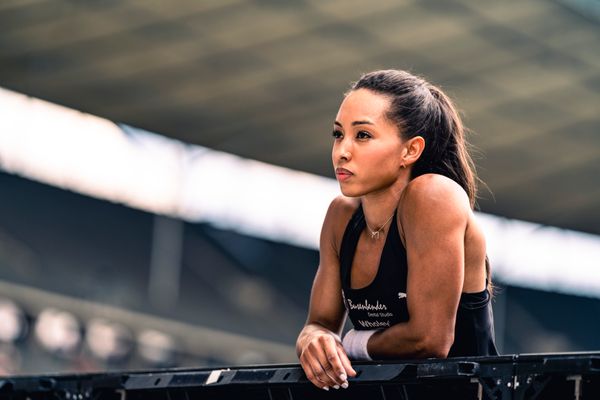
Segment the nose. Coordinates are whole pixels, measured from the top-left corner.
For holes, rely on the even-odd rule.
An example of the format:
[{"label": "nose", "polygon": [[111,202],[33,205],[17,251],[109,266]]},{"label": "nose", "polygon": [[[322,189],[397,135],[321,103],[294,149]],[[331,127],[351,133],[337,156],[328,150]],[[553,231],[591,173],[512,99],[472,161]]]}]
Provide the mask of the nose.
[{"label": "nose", "polygon": [[342,161],[349,162],[352,156],[350,146],[344,142],[343,141],[338,143],[334,146],[334,161]]}]

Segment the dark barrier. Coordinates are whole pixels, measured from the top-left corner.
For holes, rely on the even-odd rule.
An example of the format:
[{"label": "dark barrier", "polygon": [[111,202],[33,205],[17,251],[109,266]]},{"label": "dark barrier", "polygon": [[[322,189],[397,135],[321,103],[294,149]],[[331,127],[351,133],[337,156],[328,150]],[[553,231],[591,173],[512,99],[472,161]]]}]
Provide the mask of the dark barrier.
[{"label": "dark barrier", "polygon": [[227,399],[260,400],[339,399],[574,399],[600,399],[600,352],[591,353],[534,354],[493,357],[454,358],[442,360],[435,359],[354,364],[359,376],[349,379],[350,388],[326,391],[314,387],[306,378],[298,365],[282,365],[213,369],[185,369],[95,374],[9,377],[0,378],[0,400],[11,399],[119,400],[132,399],[156,400]]}]

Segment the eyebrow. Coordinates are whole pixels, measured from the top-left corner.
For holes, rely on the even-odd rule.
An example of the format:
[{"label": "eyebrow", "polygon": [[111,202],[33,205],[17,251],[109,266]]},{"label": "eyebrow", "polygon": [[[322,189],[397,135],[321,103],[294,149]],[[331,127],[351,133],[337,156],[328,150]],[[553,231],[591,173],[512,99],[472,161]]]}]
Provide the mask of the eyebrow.
[{"label": "eyebrow", "polygon": [[[358,121],[354,121],[350,124],[353,126],[360,125],[365,125],[363,124],[369,125],[373,125],[375,124],[367,120],[360,120]],[[342,124],[337,121],[334,121],[334,124],[338,126],[342,127]]]}]

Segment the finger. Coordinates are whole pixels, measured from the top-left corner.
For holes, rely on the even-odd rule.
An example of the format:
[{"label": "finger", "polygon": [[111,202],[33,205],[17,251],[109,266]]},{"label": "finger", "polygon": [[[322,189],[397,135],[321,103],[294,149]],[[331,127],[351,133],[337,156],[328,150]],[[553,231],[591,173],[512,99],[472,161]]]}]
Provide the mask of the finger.
[{"label": "finger", "polygon": [[300,362],[301,366],[303,369],[308,380],[316,386],[320,388],[324,388],[325,385],[317,379],[317,378],[309,361],[307,361],[307,357],[303,354],[300,358]]},{"label": "finger", "polygon": [[315,374],[319,380],[328,386],[334,387],[339,385],[335,378],[335,373],[332,369],[323,350],[314,357],[314,363],[311,364],[313,368]]},{"label": "finger", "polygon": [[308,379],[316,386],[326,390],[335,385],[329,378],[316,358],[308,352],[304,352],[301,357],[301,364],[303,368]]},{"label": "finger", "polygon": [[327,390],[331,387],[335,387],[337,384],[328,373],[319,360],[314,359],[311,365],[317,386],[321,387]]},{"label": "finger", "polygon": [[354,377],[358,374],[357,373],[353,368],[349,359],[342,345],[338,343],[337,349],[342,364],[347,375],[347,376]]},{"label": "finger", "polygon": [[331,379],[338,385],[346,384],[347,376],[346,371],[339,356],[338,347],[338,342],[333,339],[333,336],[323,341],[323,354],[324,358],[318,358]]}]

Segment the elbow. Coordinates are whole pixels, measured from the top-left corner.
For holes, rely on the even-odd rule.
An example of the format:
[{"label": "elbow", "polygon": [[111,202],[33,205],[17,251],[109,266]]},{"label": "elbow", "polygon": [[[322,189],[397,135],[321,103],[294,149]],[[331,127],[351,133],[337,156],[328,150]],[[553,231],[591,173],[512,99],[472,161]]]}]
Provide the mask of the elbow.
[{"label": "elbow", "polygon": [[451,347],[454,341],[454,335],[435,336],[431,335],[425,336],[418,341],[416,345],[416,352],[419,358],[447,358]]}]

